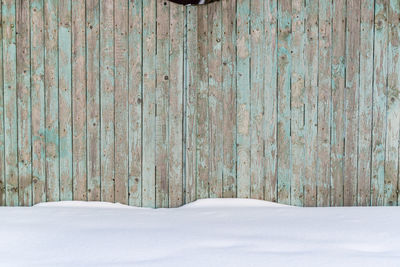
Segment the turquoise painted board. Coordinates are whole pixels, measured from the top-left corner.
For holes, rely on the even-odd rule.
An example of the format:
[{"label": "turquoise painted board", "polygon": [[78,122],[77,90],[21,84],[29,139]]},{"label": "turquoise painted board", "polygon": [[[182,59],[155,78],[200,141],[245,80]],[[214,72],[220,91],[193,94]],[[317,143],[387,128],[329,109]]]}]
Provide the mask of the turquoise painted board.
[{"label": "turquoise painted board", "polygon": [[398,172],[400,131],[399,72],[399,23],[400,9],[398,0],[258,0],[221,0],[210,5],[185,7],[164,1],[125,0],[47,1],[40,0],[22,1],[6,0],[1,3],[0,87],[0,206],[27,206],[46,201],[72,200],[107,201],[154,208],[175,207],[203,198],[218,197],[261,199],[300,206],[399,205]]}]

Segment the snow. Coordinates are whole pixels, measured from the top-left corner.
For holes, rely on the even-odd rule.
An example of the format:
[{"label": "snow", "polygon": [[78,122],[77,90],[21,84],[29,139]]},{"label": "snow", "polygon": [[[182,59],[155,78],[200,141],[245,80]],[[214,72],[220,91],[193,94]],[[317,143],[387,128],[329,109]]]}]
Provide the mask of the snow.
[{"label": "snow", "polygon": [[400,266],[400,209],[396,207],[366,208],[297,208],[262,201],[237,199],[211,199],[198,201],[176,209],[160,209],[134,208],[118,204],[91,202],[69,202],[45,203],[29,208],[0,208],[0,266],[161,266],[165,267],[176,266],[344,266]]}]

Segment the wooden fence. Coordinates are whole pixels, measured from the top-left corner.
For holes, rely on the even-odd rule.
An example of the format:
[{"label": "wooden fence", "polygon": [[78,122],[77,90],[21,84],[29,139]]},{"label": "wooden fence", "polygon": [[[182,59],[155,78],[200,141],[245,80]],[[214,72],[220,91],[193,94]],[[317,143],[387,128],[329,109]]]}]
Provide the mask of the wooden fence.
[{"label": "wooden fence", "polygon": [[200,198],[217,197],[255,198],[300,206],[393,205],[399,204],[400,61],[400,0],[227,0],[200,7],[183,7],[160,0],[1,0],[0,61],[0,206],[30,205],[45,201],[73,200],[108,201],[148,207],[176,207]]}]

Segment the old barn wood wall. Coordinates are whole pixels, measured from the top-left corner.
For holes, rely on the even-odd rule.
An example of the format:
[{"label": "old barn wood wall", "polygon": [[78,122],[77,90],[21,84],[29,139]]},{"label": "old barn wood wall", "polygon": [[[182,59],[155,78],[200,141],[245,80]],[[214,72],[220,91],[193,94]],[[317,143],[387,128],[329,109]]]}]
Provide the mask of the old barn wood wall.
[{"label": "old barn wood wall", "polygon": [[229,197],[254,198],[301,206],[399,205],[400,71],[400,0],[225,0],[202,7],[184,7],[160,0],[1,0],[0,61],[0,206],[27,206],[46,201],[73,200],[108,201],[147,207],[176,207],[200,198]]}]

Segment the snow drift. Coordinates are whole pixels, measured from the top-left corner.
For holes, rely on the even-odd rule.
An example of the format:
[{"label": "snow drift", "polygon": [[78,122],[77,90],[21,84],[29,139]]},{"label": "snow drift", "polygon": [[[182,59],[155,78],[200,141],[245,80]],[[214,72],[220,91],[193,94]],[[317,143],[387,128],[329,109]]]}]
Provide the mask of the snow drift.
[{"label": "snow drift", "polygon": [[47,203],[30,208],[0,208],[0,266],[164,266],[231,266],[395,266],[400,266],[400,209],[396,207],[366,208],[295,208],[263,201],[228,199],[199,200],[178,209],[155,209],[134,208],[118,204],[103,203],[71,202]]}]

